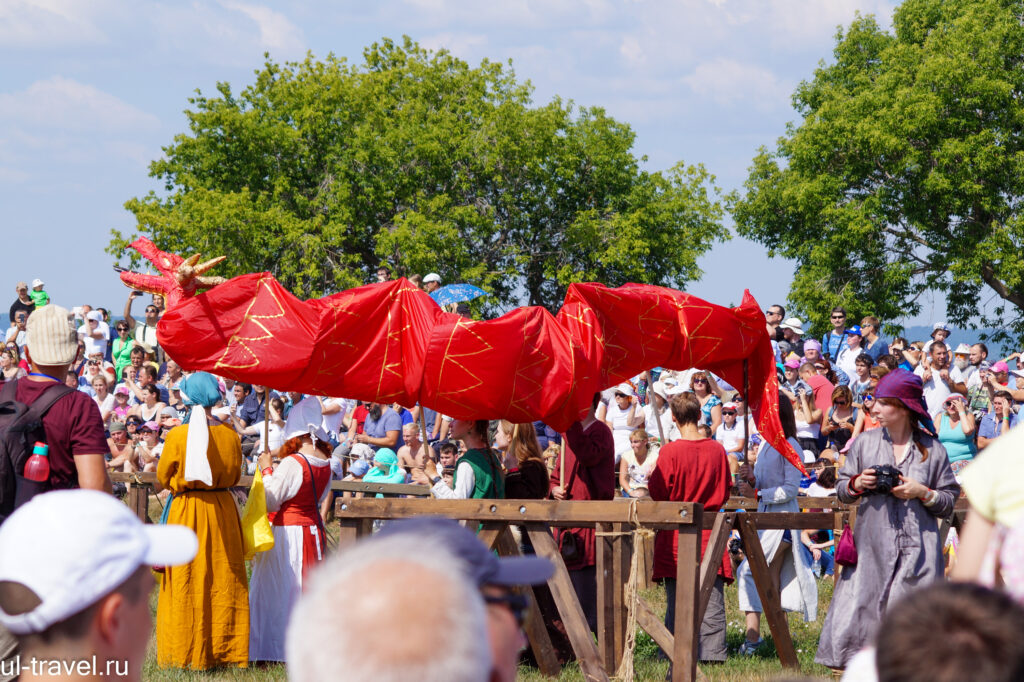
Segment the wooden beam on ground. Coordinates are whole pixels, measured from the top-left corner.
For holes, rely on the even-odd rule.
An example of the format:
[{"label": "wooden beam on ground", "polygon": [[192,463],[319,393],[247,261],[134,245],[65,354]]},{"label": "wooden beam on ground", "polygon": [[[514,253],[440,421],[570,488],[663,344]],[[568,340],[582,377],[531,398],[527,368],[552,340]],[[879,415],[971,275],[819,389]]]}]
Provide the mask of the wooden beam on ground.
[{"label": "wooden beam on ground", "polygon": [[729,513],[717,513],[715,523],[711,530],[711,535],[701,561],[700,574],[700,583],[698,603],[698,620],[702,622],[714,587],[723,553],[727,545],[732,528],[735,514]]},{"label": "wooden beam on ground", "polygon": [[[542,674],[548,677],[559,677],[561,670],[560,665],[535,596],[533,586],[527,585],[515,588],[520,592],[527,595],[530,601],[523,628]],[[520,550],[507,524],[502,524],[502,530],[496,533],[493,541],[487,545],[497,549],[499,556],[521,556]],[[481,533],[489,529],[483,528]]]},{"label": "wooden beam on ground", "polygon": [[[631,523],[634,519],[630,511],[631,505],[613,501],[500,500],[378,499],[372,498],[337,500],[335,512],[338,518],[396,519],[428,514],[479,522],[500,521],[520,524],[538,522],[553,526],[576,527],[595,527],[599,523]],[[700,524],[702,517],[695,515],[696,504],[682,502],[651,502],[635,506],[634,518],[643,527],[673,529],[683,525]]]},{"label": "wooden beam on ground", "polygon": [[[757,527],[751,514],[737,514],[735,522],[743,540],[744,550],[762,604],[763,612],[770,629],[780,661],[784,667],[799,669],[799,665],[785,614],[782,608],[780,594],[770,574],[770,570],[757,533]],[[794,545],[792,551],[799,551]]]},{"label": "wooden beam on ground", "polygon": [[675,616],[672,658],[672,682],[692,682],[696,679],[699,629],[697,606],[701,552],[702,529],[694,526],[680,526],[678,535],[677,568],[675,606]]},{"label": "wooden beam on ground", "polygon": [[555,572],[548,584],[576,656],[586,679],[607,682],[609,676],[601,666],[601,658],[565,565],[549,528],[546,524],[537,522],[526,523],[527,532],[537,554],[547,558],[555,564]]}]

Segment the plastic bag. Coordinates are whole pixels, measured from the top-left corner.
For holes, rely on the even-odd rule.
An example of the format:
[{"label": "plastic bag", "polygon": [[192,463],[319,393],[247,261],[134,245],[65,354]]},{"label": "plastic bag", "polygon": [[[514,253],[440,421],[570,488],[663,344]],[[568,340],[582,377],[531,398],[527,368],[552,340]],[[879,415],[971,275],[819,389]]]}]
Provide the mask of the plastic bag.
[{"label": "plastic bag", "polygon": [[243,510],[241,522],[243,535],[244,557],[247,561],[252,559],[256,553],[271,550],[274,546],[274,534],[267,514],[266,499],[261,470],[256,469],[245,506]]}]

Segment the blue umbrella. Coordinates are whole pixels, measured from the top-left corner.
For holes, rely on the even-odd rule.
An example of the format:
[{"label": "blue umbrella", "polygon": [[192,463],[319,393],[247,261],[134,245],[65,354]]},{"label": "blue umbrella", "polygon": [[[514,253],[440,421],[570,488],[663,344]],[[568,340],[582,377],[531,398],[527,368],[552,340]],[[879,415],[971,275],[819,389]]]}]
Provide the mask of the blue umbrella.
[{"label": "blue umbrella", "polygon": [[430,293],[430,295],[439,306],[468,301],[487,294],[484,290],[467,283],[457,283],[449,285],[443,286]]}]

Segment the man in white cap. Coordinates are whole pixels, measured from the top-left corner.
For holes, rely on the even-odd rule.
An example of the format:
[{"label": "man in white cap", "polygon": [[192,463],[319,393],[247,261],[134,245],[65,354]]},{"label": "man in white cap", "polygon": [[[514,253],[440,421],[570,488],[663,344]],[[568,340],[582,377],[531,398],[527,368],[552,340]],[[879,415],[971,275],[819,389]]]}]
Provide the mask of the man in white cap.
[{"label": "man in white cap", "polygon": [[441,277],[436,273],[433,272],[426,275],[423,279],[424,290],[428,293],[435,291],[441,287]]},{"label": "man in white cap", "polygon": [[953,352],[953,364],[950,370],[950,376],[954,382],[959,383],[968,384],[973,374],[977,371],[977,367],[971,364],[971,347],[964,343],[960,343]]},{"label": "man in white cap", "polygon": [[804,333],[801,320],[795,317],[791,317],[782,322],[779,326],[783,334],[783,341],[779,341],[779,348],[783,357],[787,357],[790,352],[795,353],[799,356],[803,356],[803,337]]},{"label": "man in white cap", "polygon": [[[86,393],[68,389],[64,384],[71,363],[77,352],[77,335],[68,323],[68,310],[52,304],[36,310],[30,317],[27,326],[26,356],[31,368],[29,375],[5,387],[3,391],[12,391],[15,400],[30,406],[37,400],[50,399],[61,394],[42,417],[42,430],[32,435],[34,439],[47,444],[50,469],[48,488],[59,489],[80,487],[110,492],[111,486],[106,470],[104,456],[109,451],[99,410],[94,400]],[[0,523],[13,510],[0,504]]]},{"label": "man in white cap", "polygon": [[0,529],[0,623],[17,637],[19,651],[0,662],[0,679],[19,675],[22,682],[40,679],[107,679],[140,680],[152,628],[149,599],[154,583],[150,567],[186,564],[197,554],[198,540],[190,529],[176,525],[144,525],[120,502],[106,493],[79,491],[58,491],[37,497],[14,513]]}]

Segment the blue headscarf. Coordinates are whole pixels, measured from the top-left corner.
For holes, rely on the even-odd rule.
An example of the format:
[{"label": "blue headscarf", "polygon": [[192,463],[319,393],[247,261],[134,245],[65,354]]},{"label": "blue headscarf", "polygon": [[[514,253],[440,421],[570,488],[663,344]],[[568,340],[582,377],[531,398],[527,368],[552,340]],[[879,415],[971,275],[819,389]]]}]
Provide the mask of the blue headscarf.
[{"label": "blue headscarf", "polygon": [[397,456],[395,452],[388,448],[381,448],[374,454],[374,462],[377,464],[384,464],[388,466],[385,471],[375,466],[363,479],[364,482],[398,483],[405,483],[405,471],[399,466]]},{"label": "blue headscarf", "polygon": [[211,374],[204,372],[197,372],[180,381],[180,388],[183,400],[186,405],[191,405],[192,409],[185,419],[188,426],[184,467],[184,476],[186,481],[200,481],[212,486],[212,473],[207,454],[209,439],[208,418],[205,410],[212,407],[221,399],[218,382]]}]

